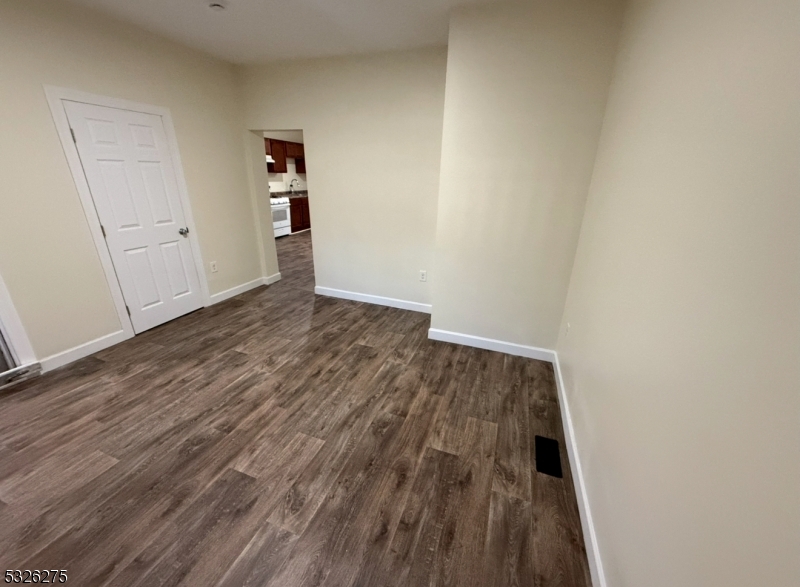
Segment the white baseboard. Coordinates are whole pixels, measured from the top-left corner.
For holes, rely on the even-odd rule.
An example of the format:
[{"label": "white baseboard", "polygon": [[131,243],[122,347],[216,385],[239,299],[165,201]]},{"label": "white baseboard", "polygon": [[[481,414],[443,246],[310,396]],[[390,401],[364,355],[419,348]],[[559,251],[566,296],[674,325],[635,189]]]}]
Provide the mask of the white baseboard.
[{"label": "white baseboard", "polygon": [[59,353],[50,356],[40,361],[42,372],[47,372],[105,349],[130,338],[124,331],[120,330]]},{"label": "white baseboard", "polygon": [[458,344],[529,358],[550,362],[555,362],[556,358],[556,353],[552,350],[506,342],[477,336],[430,328],[428,332],[429,339]]},{"label": "white baseboard", "polygon": [[[47,372],[105,349],[130,338],[124,331],[118,331],[48,357],[40,361],[43,374]],[[211,296],[212,305],[262,285],[269,285],[278,281],[281,277],[280,272],[270,276],[257,279]]]},{"label": "white baseboard", "polygon": [[245,283],[212,295],[210,297],[212,305],[236,296],[257,287],[264,285],[269,285],[276,282],[281,279],[281,273],[277,273],[270,276],[258,278],[249,282]]},{"label": "white baseboard", "polygon": [[415,302],[380,296],[371,295],[326,287],[316,286],[314,294],[380,305],[431,314],[431,305]]},{"label": "white baseboard", "polygon": [[565,434],[566,446],[575,488],[592,581],[593,587],[607,587],[596,534],[577,447],[577,443],[559,361],[556,353],[554,364],[562,422]]},{"label": "white baseboard", "polygon": [[264,285],[264,278],[259,278],[212,295],[210,297],[212,304],[216,304],[243,293],[259,286]]}]

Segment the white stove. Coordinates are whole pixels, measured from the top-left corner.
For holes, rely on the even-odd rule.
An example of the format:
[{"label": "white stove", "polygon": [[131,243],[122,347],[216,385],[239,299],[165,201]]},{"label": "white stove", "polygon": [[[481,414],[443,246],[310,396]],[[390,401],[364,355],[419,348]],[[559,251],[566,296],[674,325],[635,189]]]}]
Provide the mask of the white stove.
[{"label": "white stove", "polygon": [[274,236],[277,237],[287,235],[291,233],[290,201],[288,197],[279,197],[275,198],[270,198],[270,202],[273,222]]}]

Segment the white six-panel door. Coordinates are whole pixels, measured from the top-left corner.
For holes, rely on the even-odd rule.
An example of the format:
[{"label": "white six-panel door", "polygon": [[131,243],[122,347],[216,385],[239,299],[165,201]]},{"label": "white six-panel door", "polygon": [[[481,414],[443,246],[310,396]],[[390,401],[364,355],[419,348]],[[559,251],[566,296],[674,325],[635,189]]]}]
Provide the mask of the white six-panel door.
[{"label": "white six-panel door", "polygon": [[111,257],[132,322],[134,331],[138,333],[202,307],[203,301],[197,269],[193,255],[179,193],[175,167],[171,159],[162,118],[156,115],[65,100],[64,105],[84,171],[103,230]]}]

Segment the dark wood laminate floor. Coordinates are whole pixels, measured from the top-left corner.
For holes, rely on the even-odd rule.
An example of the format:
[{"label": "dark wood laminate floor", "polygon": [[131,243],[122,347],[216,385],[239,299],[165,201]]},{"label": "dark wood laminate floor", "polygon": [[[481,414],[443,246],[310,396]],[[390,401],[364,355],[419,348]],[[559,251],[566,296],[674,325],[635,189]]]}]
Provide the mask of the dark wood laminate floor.
[{"label": "dark wood laminate floor", "polygon": [[278,241],[283,280],[181,318],[0,395],[0,558],[4,569],[67,569],[70,584],[85,586],[116,585],[259,586],[588,586],[587,560],[566,455],[562,449],[564,480],[537,474],[532,458],[534,434],[563,438],[551,365],[541,362],[427,340],[427,315],[313,295],[309,234]]},{"label": "dark wood laminate floor", "polygon": [[275,239],[282,285],[313,292],[315,284],[313,259],[312,255],[311,230],[281,237]]}]

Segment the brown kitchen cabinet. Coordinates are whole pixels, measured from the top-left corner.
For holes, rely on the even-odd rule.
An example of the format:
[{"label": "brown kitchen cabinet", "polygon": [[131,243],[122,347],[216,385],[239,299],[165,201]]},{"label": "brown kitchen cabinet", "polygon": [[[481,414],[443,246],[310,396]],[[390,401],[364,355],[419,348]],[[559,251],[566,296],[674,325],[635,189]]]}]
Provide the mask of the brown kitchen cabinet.
[{"label": "brown kitchen cabinet", "polygon": [[291,230],[293,233],[311,228],[308,201],[308,197],[298,197],[290,199]]},{"label": "brown kitchen cabinet", "polygon": [[296,159],[304,157],[304,145],[300,143],[289,142],[285,142],[286,148],[286,155],[288,158],[292,158]]},{"label": "brown kitchen cabinet", "polygon": [[305,158],[298,158],[296,160],[295,158],[296,168],[296,173],[301,174],[305,174],[306,172]]},{"label": "brown kitchen cabinet", "polygon": [[286,143],[282,141],[278,141],[270,139],[265,139],[265,144],[268,143],[267,149],[269,149],[266,153],[271,155],[275,162],[273,163],[268,163],[268,169],[269,173],[285,173],[288,171],[287,162]]}]

